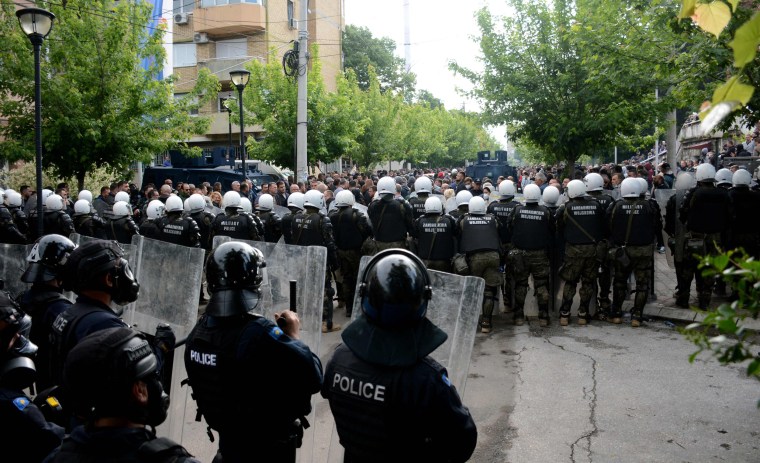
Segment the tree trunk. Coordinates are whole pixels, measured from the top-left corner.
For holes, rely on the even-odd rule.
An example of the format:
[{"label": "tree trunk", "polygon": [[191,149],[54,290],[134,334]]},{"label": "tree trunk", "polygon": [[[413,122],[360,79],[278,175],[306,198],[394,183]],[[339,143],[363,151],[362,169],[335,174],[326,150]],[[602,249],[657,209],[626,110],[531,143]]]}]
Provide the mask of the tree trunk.
[{"label": "tree trunk", "polygon": [[84,188],[84,184],[86,173],[86,171],[81,170],[83,171],[77,171],[76,173],[76,177],[77,181],[78,191],[82,191]]}]

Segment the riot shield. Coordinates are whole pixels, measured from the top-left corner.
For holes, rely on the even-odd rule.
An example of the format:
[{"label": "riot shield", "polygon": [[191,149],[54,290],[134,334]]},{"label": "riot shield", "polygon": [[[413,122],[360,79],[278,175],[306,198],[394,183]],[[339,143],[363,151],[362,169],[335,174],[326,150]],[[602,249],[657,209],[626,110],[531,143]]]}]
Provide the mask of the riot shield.
[{"label": "riot shield", "polygon": [[0,278],[4,283],[4,289],[10,293],[14,298],[31,287],[31,285],[21,281],[20,278],[26,269],[28,264],[26,258],[34,245],[12,244],[1,243],[0,246]]},{"label": "riot shield", "polygon": [[[367,207],[361,204],[355,203],[352,207],[362,213],[363,215],[368,216],[367,209]],[[328,214],[333,212],[333,211],[337,209],[337,206],[335,205],[335,201],[331,201],[330,204],[328,208]]]},{"label": "riot shield", "polygon": [[[669,267],[674,268],[674,260],[676,251],[680,254],[682,253],[683,243],[683,227],[678,217],[678,211],[680,204],[678,197],[680,192],[681,199],[685,192],[672,189],[655,189],[655,199],[660,209],[662,222],[665,223],[667,211],[667,205],[671,197],[676,196],[676,207],[674,211],[676,215],[675,220],[675,236],[669,238],[674,238],[676,243],[673,250],[670,246],[666,246],[666,257]],[[679,252],[679,240],[681,249]]]}]

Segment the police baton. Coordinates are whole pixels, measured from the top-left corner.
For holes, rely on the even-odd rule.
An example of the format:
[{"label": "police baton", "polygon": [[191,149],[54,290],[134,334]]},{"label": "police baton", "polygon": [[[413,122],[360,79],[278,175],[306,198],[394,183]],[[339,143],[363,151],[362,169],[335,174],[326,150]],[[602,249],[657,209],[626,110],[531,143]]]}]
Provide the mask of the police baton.
[{"label": "police baton", "polygon": [[[289,308],[292,312],[297,313],[297,280],[289,280],[290,298],[290,308]],[[277,324],[281,329],[285,330],[286,320],[283,318],[277,319]]]}]

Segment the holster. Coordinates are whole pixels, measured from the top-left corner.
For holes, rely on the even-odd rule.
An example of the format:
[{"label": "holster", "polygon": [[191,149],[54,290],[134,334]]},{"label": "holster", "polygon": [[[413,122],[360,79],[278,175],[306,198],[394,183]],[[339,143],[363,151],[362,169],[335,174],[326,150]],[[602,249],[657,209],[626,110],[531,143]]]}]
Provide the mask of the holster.
[{"label": "holster", "polygon": [[469,266],[467,259],[466,254],[462,253],[458,253],[453,256],[451,262],[452,268],[456,274],[461,275],[469,275],[470,271]]}]

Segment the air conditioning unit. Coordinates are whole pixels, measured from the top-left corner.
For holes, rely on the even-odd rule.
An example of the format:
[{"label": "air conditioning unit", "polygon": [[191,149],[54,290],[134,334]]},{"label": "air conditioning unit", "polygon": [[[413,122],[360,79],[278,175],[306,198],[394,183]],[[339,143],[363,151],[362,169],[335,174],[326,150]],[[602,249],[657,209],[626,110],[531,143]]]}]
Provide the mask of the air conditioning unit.
[{"label": "air conditioning unit", "polygon": [[293,30],[298,29],[298,21],[294,18],[290,18],[288,22],[289,24],[289,28]]},{"label": "air conditioning unit", "polygon": [[193,39],[194,43],[208,43],[209,39],[207,33],[197,32],[195,33],[194,34]]},{"label": "air conditioning unit", "polygon": [[189,23],[188,22],[189,18],[187,13],[179,13],[174,16],[174,20],[175,24],[181,25]]}]

